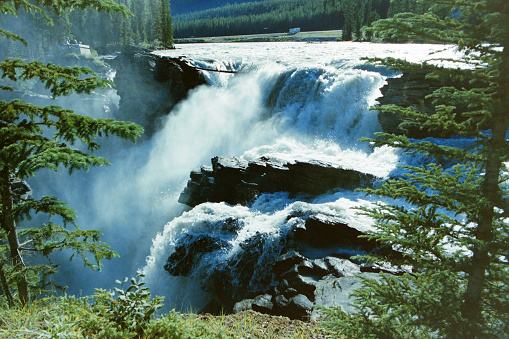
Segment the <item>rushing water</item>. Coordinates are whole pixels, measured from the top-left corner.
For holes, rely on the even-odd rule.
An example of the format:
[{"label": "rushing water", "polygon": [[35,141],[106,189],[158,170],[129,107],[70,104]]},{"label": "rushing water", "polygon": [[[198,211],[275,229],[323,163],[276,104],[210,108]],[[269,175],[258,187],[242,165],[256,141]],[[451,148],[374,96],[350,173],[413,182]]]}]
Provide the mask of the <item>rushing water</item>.
[{"label": "rushing water", "polygon": [[[264,233],[273,240],[264,250],[267,256],[277,255],[278,240],[287,230],[286,215],[293,213],[318,212],[340,218],[358,228],[368,228],[372,221],[355,215],[354,207],[370,205],[373,199],[351,191],[338,191],[318,197],[311,201],[300,201],[283,193],[261,196],[249,207],[207,203],[191,210],[176,201],[185,186],[191,170],[202,165],[209,165],[213,156],[238,156],[249,161],[265,155],[287,161],[318,160],[385,178],[394,174],[397,165],[417,161],[387,147],[373,149],[357,140],[381,130],[376,112],[371,110],[387,78],[400,75],[384,68],[366,65],[363,57],[396,57],[414,61],[450,55],[451,51],[442,52],[444,46],[412,44],[404,45],[337,42],[321,43],[286,43],[203,44],[181,45],[175,50],[156,52],[171,57],[185,56],[199,68],[234,71],[238,73],[204,72],[210,86],[198,87],[168,115],[161,129],[150,140],[134,147],[124,148],[115,143],[105,148],[106,155],[113,165],[67,181],[59,175],[55,194],[78,210],[79,225],[101,229],[105,239],[122,257],[107,263],[100,274],[85,272],[80,268],[63,264],[62,274],[71,288],[70,293],[91,293],[93,287],[111,287],[113,280],[135,275],[137,269],[142,269],[152,293],[165,296],[167,307],[200,309],[207,301],[207,296],[200,288],[199,278],[242,249],[238,245],[258,233]],[[204,258],[193,278],[171,277],[163,268],[167,258],[174,250],[174,243],[185,234],[220,234],[219,223],[228,218],[241,219],[243,226],[235,235],[224,235],[224,240],[231,244],[230,250]],[[259,265],[262,270],[264,258],[262,254]]]},{"label": "rushing water", "polygon": [[[321,160],[329,163],[386,178],[395,171],[397,165],[417,160],[404,158],[398,151],[386,147],[371,149],[367,143],[362,143],[357,140],[381,130],[376,112],[369,109],[375,104],[387,77],[400,76],[384,68],[366,65],[363,57],[396,57],[414,61],[430,58],[431,53],[441,54],[444,46],[428,45],[403,45],[356,43],[255,43],[251,44],[211,44],[178,46],[177,50],[158,52],[161,56],[185,56],[197,66],[204,69],[236,71],[234,75],[228,73],[206,72],[207,81],[213,86],[198,88],[171,113],[163,129],[155,138],[155,145],[148,168],[164,167],[168,173],[178,173],[184,175],[201,164],[210,164],[210,158],[217,155],[239,156],[246,160],[267,156],[287,161]],[[212,203],[203,204],[171,220],[155,238],[144,271],[148,283],[154,293],[165,296],[172,307],[200,309],[207,301],[207,295],[199,288],[199,279],[206,279],[208,273],[242,250],[239,244],[261,233],[271,238],[259,259],[259,269],[263,271],[265,257],[278,256],[278,240],[290,227],[284,220],[289,214],[318,212],[337,217],[360,229],[370,227],[371,220],[356,215],[354,207],[370,205],[372,199],[351,191],[335,192],[309,201],[292,200],[285,194],[262,195],[249,207]],[[229,242],[231,249],[205,256],[190,278],[171,277],[162,269],[176,242],[186,234],[210,234]],[[241,219],[243,227],[235,236],[221,234],[221,225],[225,219]],[[178,182],[175,187],[179,191],[185,182]]]}]

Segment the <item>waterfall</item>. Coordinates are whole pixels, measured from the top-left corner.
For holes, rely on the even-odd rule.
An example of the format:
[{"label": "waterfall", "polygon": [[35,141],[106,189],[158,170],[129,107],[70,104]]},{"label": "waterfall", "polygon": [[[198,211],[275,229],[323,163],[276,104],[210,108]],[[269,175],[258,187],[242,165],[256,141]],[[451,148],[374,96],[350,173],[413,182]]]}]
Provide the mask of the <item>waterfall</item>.
[{"label": "waterfall", "polygon": [[[366,67],[360,57],[372,55],[380,56],[392,54],[396,48],[399,57],[410,59],[421,58],[440,47],[427,45],[406,46],[343,43],[308,45],[295,43],[281,44],[265,44],[219,45],[193,45],[181,47],[196,66],[203,69],[236,71],[234,75],[227,73],[205,72],[210,86],[198,88],[168,116],[163,129],[156,135],[146,168],[149,180],[172,182],[175,189],[180,191],[188,178],[190,170],[201,165],[209,165],[213,156],[237,156],[247,161],[266,156],[288,162],[316,160],[386,178],[406,159],[396,150],[385,147],[371,149],[367,143],[359,143],[358,138],[369,137],[381,130],[376,112],[369,109],[374,105],[387,76],[399,75],[380,67]],[[247,285],[254,290],[267,279],[266,264],[274,262],[281,252],[280,239],[293,227],[288,215],[320,213],[331,216],[360,228],[369,228],[371,221],[356,215],[355,207],[370,205],[374,201],[352,191],[340,191],[310,199],[290,197],[286,193],[263,194],[248,206],[231,206],[224,203],[204,203],[172,219],[154,239],[144,271],[148,285],[153,293],[166,296],[167,308],[199,310],[206,305],[210,297],[203,287],[214,274],[224,269],[224,262],[236,260],[250,239],[263,237],[256,261],[252,264],[255,273]],[[171,276],[163,269],[169,256],[176,252],[176,247],[188,248],[197,237],[213,239],[218,250],[207,252],[193,260],[198,261],[187,276]],[[223,229],[232,219],[237,223],[234,229]],[[183,52],[178,50],[160,53],[170,55]]]},{"label": "waterfall", "polygon": [[[178,198],[189,179],[190,171],[202,165],[210,165],[211,158],[217,156],[235,156],[247,161],[268,157],[289,163],[317,161],[374,175],[382,179],[398,174],[397,165],[419,161],[387,147],[371,149],[369,144],[357,140],[380,130],[376,112],[371,110],[387,77],[396,77],[400,74],[381,67],[367,66],[361,58],[392,56],[418,61],[444,48],[436,45],[401,45],[358,43],[308,43],[198,44],[178,46],[176,50],[162,51],[156,53],[175,57],[184,55],[199,68],[233,71],[237,73],[203,72],[210,86],[197,87],[165,117],[160,129],[148,140],[138,145],[128,147],[114,138],[99,141],[105,146],[99,155],[109,158],[113,166],[93,169],[88,173],[77,173],[69,179],[62,173],[44,173],[37,185],[46,185],[45,193],[57,196],[77,210],[80,227],[100,229],[104,234],[103,240],[120,253],[120,258],[105,263],[100,273],[84,271],[80,263],[69,265],[66,256],[54,260],[61,263],[59,281],[70,286],[69,294],[92,294],[94,287],[111,288],[115,279],[135,275],[138,268],[146,273],[145,281],[153,293],[166,297],[166,308],[200,310],[211,296],[203,288],[204,282],[223,268],[225,261],[236,261],[242,254],[242,247],[256,237],[263,237],[256,262],[252,263],[255,274],[247,284],[255,290],[266,278],[266,264],[272,262],[281,252],[280,242],[296,223],[289,216],[319,214],[334,217],[360,229],[370,227],[371,221],[356,215],[354,207],[370,205],[373,200],[355,192],[340,189],[318,197],[295,197],[283,192],[261,195],[247,206],[231,206],[224,203],[206,203],[192,209],[179,203]],[[177,247],[189,243],[192,238],[214,239],[222,245],[221,250],[204,253],[188,276],[170,276],[164,267]],[[115,117],[115,110],[102,110],[98,117]],[[119,101],[113,89],[109,94],[114,103]]]}]

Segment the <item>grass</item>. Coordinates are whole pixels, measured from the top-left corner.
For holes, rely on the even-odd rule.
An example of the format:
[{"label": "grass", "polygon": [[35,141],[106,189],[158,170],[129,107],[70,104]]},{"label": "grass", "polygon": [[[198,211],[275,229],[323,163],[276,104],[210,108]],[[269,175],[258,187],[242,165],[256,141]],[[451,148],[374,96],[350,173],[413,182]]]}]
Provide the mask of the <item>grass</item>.
[{"label": "grass", "polygon": [[185,318],[189,319],[193,322],[204,322],[218,333],[224,333],[226,338],[264,338],[268,339],[287,338],[297,339],[314,338],[334,338],[331,334],[325,331],[319,324],[292,320],[286,317],[276,316],[272,316],[251,311],[245,311],[237,314],[216,316],[208,315],[198,315],[194,314],[188,315],[184,315]]},{"label": "grass", "polygon": [[342,32],[341,30],[331,30],[329,31],[321,31],[301,32],[291,35],[287,33],[258,34],[254,35],[221,36],[219,37],[202,37],[194,38],[176,39],[175,43],[179,44],[184,43],[214,43],[237,42],[263,42],[286,41],[336,41],[341,40]]},{"label": "grass", "polygon": [[181,314],[174,311],[162,316],[153,317],[146,325],[143,333],[137,333],[121,328],[113,321],[95,310],[88,298],[60,297],[53,297],[35,301],[24,307],[18,306],[9,308],[4,305],[0,308],[0,338],[141,338],[153,339],[158,338],[262,338],[270,339],[283,338],[295,339],[322,338],[334,338],[318,324],[288,319],[284,317],[264,315],[253,311],[247,311],[231,315],[221,315],[217,316],[196,314]]}]

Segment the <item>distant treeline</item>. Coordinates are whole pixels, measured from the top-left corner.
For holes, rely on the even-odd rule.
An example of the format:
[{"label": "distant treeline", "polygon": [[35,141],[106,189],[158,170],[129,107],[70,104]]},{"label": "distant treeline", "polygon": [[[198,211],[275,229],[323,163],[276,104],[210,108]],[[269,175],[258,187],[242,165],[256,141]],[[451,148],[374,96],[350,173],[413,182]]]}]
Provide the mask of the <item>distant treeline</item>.
[{"label": "distant treeline", "polygon": [[389,10],[390,0],[267,0],[260,2],[249,2],[232,4],[212,9],[177,15],[173,19],[176,38],[237,35],[287,32],[290,28],[299,27],[304,31],[342,29],[346,23],[361,27],[379,18],[386,18]]},{"label": "distant treeline", "polygon": [[34,13],[22,13],[19,17],[3,16],[0,24],[0,28],[6,29],[25,38],[29,45],[29,49],[20,43],[5,39],[0,40],[0,57],[18,57],[31,59],[40,58],[50,54],[55,47],[64,43],[68,37],[72,43],[74,39],[95,49],[104,49],[127,45],[145,45],[165,47],[170,47],[172,43],[171,14],[168,0],[117,0],[117,2],[126,5],[134,15],[127,18],[116,12],[99,12],[92,10],[74,10],[59,16],[51,16],[54,26],[49,26],[42,15]]}]

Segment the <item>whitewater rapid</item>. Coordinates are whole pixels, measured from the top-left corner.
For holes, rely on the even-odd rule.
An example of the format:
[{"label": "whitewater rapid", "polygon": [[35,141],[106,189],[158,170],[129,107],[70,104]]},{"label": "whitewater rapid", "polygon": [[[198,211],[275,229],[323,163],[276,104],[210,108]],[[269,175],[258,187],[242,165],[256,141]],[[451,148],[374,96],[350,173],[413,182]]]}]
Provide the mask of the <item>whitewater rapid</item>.
[{"label": "whitewater rapid", "polygon": [[[290,162],[316,160],[374,175],[384,180],[397,171],[396,166],[413,161],[396,150],[385,147],[372,149],[368,143],[357,141],[362,137],[371,137],[381,129],[377,119],[377,112],[370,109],[381,95],[380,89],[388,77],[398,77],[400,73],[365,64],[364,57],[396,57],[414,61],[449,56],[454,52],[442,46],[413,44],[409,45],[332,42],[328,43],[267,43],[178,45],[176,50],[158,51],[158,55],[174,57],[183,56],[196,66],[203,69],[233,71],[237,73],[204,72],[209,85],[197,88],[167,116],[163,129],[154,136],[148,159],[140,178],[149,187],[166,187],[173,193],[168,196],[167,205],[177,205],[175,197],[185,186],[190,171],[201,165],[210,165],[210,159],[215,156],[236,156],[248,161],[267,156]],[[272,239],[260,258],[259,269],[263,269],[264,256],[272,257],[279,255],[278,240],[291,227],[285,221],[286,216],[296,213],[319,213],[332,216],[360,229],[368,229],[373,221],[356,214],[356,207],[368,206],[377,199],[355,192],[337,191],[306,201],[293,198],[284,193],[263,194],[249,206],[232,206],[222,203],[205,203],[190,210],[186,208],[174,215],[154,238],[143,271],[146,276],[145,280],[154,294],[165,296],[167,308],[200,310],[208,301],[207,294],[200,289],[200,281],[211,271],[242,250],[238,245],[257,234],[264,234]],[[222,238],[231,245],[231,250],[206,256],[190,277],[172,277],[163,268],[168,257],[174,252],[176,243],[188,234],[208,234]],[[242,220],[243,227],[234,236],[222,234],[220,224],[229,219]]]}]

